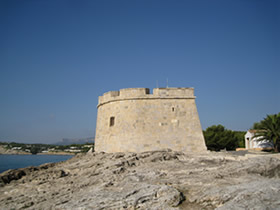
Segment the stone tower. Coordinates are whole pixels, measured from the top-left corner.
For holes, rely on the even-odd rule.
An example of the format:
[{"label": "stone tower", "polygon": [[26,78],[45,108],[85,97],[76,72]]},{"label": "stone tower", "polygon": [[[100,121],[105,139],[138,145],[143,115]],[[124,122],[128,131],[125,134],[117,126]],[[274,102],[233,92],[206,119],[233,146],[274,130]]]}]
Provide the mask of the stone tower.
[{"label": "stone tower", "polygon": [[197,110],[195,102],[194,88],[154,88],[151,95],[148,88],[130,88],[117,91],[110,91],[99,97],[96,131],[95,147],[95,151],[100,152],[139,152],[169,148],[175,151],[192,152],[197,152],[206,151],[206,148]]}]

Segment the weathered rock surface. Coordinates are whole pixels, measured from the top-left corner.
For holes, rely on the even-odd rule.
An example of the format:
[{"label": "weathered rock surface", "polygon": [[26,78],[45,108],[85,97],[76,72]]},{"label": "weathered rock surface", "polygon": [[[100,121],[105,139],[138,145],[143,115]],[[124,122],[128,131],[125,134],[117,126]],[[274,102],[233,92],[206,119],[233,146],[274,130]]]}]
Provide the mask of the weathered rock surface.
[{"label": "weathered rock surface", "polygon": [[89,153],[85,155],[79,155],[65,162],[42,166],[31,169],[10,170],[1,174],[2,186],[0,190],[0,203],[1,209],[20,209],[24,208],[31,209],[216,209],[280,209],[280,155],[250,155],[240,156],[227,153],[187,154],[167,150],[139,153],[117,153],[113,154],[97,153]]}]

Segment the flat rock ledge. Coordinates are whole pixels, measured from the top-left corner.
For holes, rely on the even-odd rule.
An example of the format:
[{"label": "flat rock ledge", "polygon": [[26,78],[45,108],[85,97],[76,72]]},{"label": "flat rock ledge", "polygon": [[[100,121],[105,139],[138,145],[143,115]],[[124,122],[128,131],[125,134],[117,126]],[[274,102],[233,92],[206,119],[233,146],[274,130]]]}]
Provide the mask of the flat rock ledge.
[{"label": "flat rock ledge", "polygon": [[0,203],[1,209],[166,209],[276,209],[280,209],[280,154],[256,155],[241,155],[225,152],[209,152],[202,154],[186,154],[169,150],[136,153],[116,153],[112,154],[100,153],[90,153],[76,156],[66,161],[54,164],[46,164],[41,166],[15,170],[10,170],[0,174]]}]

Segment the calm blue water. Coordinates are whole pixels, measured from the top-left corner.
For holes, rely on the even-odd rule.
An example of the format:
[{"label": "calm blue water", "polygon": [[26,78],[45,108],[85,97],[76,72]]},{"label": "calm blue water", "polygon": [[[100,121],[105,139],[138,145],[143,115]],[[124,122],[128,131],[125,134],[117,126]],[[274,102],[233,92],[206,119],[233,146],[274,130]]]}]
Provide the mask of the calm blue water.
[{"label": "calm blue water", "polygon": [[0,173],[9,169],[14,169],[26,167],[31,166],[38,166],[45,163],[56,162],[64,161],[74,156],[70,155],[0,155]]}]

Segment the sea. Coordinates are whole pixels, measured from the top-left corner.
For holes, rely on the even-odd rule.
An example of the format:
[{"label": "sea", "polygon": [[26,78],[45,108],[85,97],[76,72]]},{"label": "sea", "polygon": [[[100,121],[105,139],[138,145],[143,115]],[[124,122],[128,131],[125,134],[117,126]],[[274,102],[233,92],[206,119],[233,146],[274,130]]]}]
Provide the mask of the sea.
[{"label": "sea", "polygon": [[50,163],[64,161],[69,159],[73,157],[73,155],[0,155],[0,173],[10,169],[15,169],[22,168],[30,166],[38,166],[45,163]]}]

